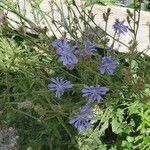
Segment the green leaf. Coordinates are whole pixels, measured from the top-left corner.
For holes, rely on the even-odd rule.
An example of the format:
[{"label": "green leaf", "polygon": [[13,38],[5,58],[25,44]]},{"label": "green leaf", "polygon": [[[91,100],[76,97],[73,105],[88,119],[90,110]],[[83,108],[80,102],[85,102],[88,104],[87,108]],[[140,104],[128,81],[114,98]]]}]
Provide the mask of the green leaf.
[{"label": "green leaf", "polygon": [[101,127],[99,132],[101,136],[104,132],[108,127],[108,121],[106,121]]},{"label": "green leaf", "polygon": [[132,142],[134,141],[134,138],[129,136],[127,137],[127,141],[131,143]]},{"label": "green leaf", "polygon": [[118,121],[117,118],[113,118],[112,123],[112,131],[117,134],[121,133],[122,132],[121,125]]}]

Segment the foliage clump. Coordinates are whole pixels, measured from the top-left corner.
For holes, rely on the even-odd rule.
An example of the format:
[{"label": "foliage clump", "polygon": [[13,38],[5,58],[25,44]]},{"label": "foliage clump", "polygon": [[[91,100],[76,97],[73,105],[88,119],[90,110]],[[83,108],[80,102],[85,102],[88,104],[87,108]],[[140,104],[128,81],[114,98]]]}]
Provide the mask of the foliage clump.
[{"label": "foliage clump", "polygon": [[[92,13],[92,7],[86,8],[83,3],[81,9],[74,0],[73,3],[66,1],[68,16],[65,16],[62,8],[54,0],[51,4],[51,15],[48,14],[51,23],[42,28],[39,24],[34,23],[25,16],[21,11],[17,3],[10,5],[10,1],[0,2],[2,9],[12,12],[20,18],[19,28],[14,28],[8,16],[2,11],[0,11],[0,24],[1,28],[0,37],[0,117],[0,127],[5,126],[8,128],[15,129],[14,140],[14,145],[16,149],[25,150],[23,149],[39,150],[97,150],[144,149],[148,150],[150,146],[150,78],[150,57],[143,52],[137,52],[137,36],[139,25],[140,11],[140,4],[133,12],[127,11],[128,16],[126,21],[117,19],[114,23],[114,37],[107,32],[108,21],[111,14],[111,9],[109,9],[102,15],[106,25],[104,30],[99,27],[94,21],[94,16]],[[47,14],[39,8],[40,1],[30,2],[33,9],[33,14],[36,19],[35,12],[38,10],[39,15],[47,22]],[[129,31],[134,37],[127,45],[119,40],[121,36],[126,36]],[[129,53],[122,53],[114,46],[117,41],[129,49]],[[58,22],[53,15],[54,11],[53,7],[57,8],[61,15],[62,22]],[[61,37],[57,37],[51,26],[53,25],[61,35]],[[96,27],[92,29],[89,19]],[[79,13],[80,17],[77,17],[74,9]],[[48,31],[54,35],[49,36]],[[18,6],[18,9],[15,9],[14,5]],[[92,32],[89,35],[89,28]],[[63,28],[63,33],[59,28]],[[135,18],[135,14],[139,16]]]}]

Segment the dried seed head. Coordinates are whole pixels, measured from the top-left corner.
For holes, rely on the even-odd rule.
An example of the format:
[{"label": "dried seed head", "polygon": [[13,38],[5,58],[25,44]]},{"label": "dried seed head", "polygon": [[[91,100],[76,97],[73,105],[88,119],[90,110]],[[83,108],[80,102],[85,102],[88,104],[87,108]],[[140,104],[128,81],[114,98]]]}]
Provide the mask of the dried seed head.
[{"label": "dried seed head", "polygon": [[4,128],[0,128],[0,150],[17,150],[17,142],[18,136],[16,136],[16,133],[15,128],[11,127],[7,128],[6,129]]},{"label": "dried seed head", "polygon": [[75,7],[76,3],[75,0],[72,0],[72,3]]},{"label": "dried seed head", "polygon": [[3,23],[5,18],[5,14],[4,11],[0,9],[0,23]]},{"label": "dried seed head", "polygon": [[23,102],[18,102],[17,105],[18,109],[28,109],[32,108],[32,104],[33,105],[31,101],[27,100]]},{"label": "dried seed head", "polygon": [[34,108],[34,110],[37,114],[41,116],[45,116],[46,114],[46,112],[40,104],[37,104]]},{"label": "dried seed head", "polygon": [[107,11],[108,14],[110,14],[111,10],[111,8],[108,8]]}]

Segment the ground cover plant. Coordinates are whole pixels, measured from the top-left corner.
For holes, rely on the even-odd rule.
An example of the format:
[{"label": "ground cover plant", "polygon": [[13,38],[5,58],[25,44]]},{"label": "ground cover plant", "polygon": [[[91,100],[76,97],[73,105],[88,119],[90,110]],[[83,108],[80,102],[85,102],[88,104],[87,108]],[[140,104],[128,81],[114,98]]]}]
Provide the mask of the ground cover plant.
[{"label": "ground cover plant", "polygon": [[[66,1],[65,5],[67,10],[67,15],[65,15],[62,5],[54,1],[50,2],[51,10],[51,14],[46,13],[39,8],[40,1],[28,1],[31,6],[36,23],[26,17],[25,9],[22,10],[19,6],[19,0],[14,3],[10,0],[0,2],[1,9],[0,14],[0,112],[0,149],[7,150],[99,150],[133,150],[150,150],[150,57],[145,53],[150,47],[142,52],[138,52],[137,47],[137,36],[139,25],[141,0],[133,12],[127,11],[128,16],[126,20],[121,20],[117,17],[112,27],[114,30],[114,37],[107,32],[109,17],[112,13],[110,8],[102,15],[106,25],[104,30],[99,27],[95,22],[92,12],[93,6],[85,8],[84,1],[80,8],[75,1]],[[119,40],[120,36],[124,36],[129,32],[133,33],[133,38],[127,45]],[[114,46],[117,41],[128,48],[129,53],[121,53]],[[7,15],[8,11],[14,14],[20,19],[15,21]],[[55,17],[55,7],[61,16],[61,21],[58,21]],[[51,26],[53,26],[61,36],[59,38]],[[47,23],[43,28],[40,24],[43,20]],[[12,22],[17,23],[17,28],[13,26]],[[89,22],[95,25],[94,29]],[[49,19],[52,24],[47,24]],[[36,16],[36,10],[40,17]],[[113,39],[110,45],[109,39]],[[52,35],[47,34],[50,30]],[[76,17],[78,12],[80,17]]]}]

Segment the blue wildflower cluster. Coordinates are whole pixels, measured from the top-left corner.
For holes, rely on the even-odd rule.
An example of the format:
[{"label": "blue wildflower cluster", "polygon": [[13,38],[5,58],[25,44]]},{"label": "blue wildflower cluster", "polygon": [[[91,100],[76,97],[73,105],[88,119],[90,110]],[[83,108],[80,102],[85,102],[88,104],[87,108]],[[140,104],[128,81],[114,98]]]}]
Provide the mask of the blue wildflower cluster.
[{"label": "blue wildflower cluster", "polygon": [[[91,109],[90,107],[90,103],[97,101],[98,102],[103,99],[101,96],[101,95],[105,95],[109,90],[108,88],[104,87],[100,87],[100,85],[92,86],[86,86],[86,84],[82,90],[83,95],[83,97],[87,97],[88,101],[87,105],[81,109],[80,113],[71,118],[70,119],[69,123],[74,125],[75,127],[79,129],[79,131],[82,131],[90,127],[90,123],[94,118],[94,114]],[[50,84],[48,84],[48,89],[51,90],[55,91],[55,96],[59,98],[62,96],[65,90],[68,89],[72,88],[73,86],[70,81],[65,80],[62,78],[58,78],[52,78]]]},{"label": "blue wildflower cluster", "polygon": [[[90,128],[91,123],[95,118],[94,114],[90,106],[92,102],[99,102],[104,99],[103,98],[102,96],[106,94],[109,90],[109,88],[105,87],[101,87],[101,86],[97,84],[94,86],[90,85],[92,86],[85,85],[81,91],[82,93],[82,97],[86,97],[87,99],[87,104],[81,109],[79,113],[78,113],[74,116],[70,118],[69,123],[75,127],[80,131],[83,131],[89,128]],[[67,66],[74,65],[78,63],[78,57],[76,56],[83,56],[81,57],[96,55],[97,50],[94,44],[88,41],[85,45],[83,50],[80,50],[76,45],[71,47],[68,43],[67,39],[65,38],[64,40],[60,39],[56,39],[53,43],[53,45],[56,49],[56,52],[60,59],[63,63],[63,65]],[[48,85],[48,89],[54,91],[55,91],[55,95],[58,99],[59,98],[64,94],[65,90],[69,89],[73,87],[73,84],[69,81],[65,80],[62,78],[57,77],[51,79],[51,83],[49,84]],[[113,75],[116,68],[119,63],[115,58],[110,55],[108,55],[101,58],[99,70],[100,74],[104,74]],[[128,27],[124,25],[124,21],[121,22],[117,19],[113,26],[117,35],[119,36],[125,32],[127,32]],[[112,48],[111,46],[110,48],[106,49],[109,53],[110,54],[111,54]]]}]

